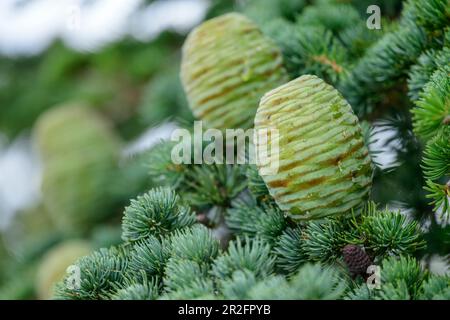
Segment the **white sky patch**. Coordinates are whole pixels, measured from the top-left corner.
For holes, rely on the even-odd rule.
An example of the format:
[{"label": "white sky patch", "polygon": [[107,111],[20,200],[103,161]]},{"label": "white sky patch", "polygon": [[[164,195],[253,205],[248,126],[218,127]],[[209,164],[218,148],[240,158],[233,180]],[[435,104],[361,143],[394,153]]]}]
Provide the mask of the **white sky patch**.
[{"label": "white sky patch", "polygon": [[34,151],[29,137],[19,137],[13,143],[3,150],[0,149],[0,230],[6,228],[10,220],[17,211],[21,210],[33,205],[40,198],[40,189],[41,171],[37,155]]},{"label": "white sky patch", "polygon": [[373,132],[373,136],[372,141],[374,141],[370,146],[372,151],[380,152],[374,157],[374,161],[378,163],[381,169],[385,169],[396,165],[395,161],[396,155],[396,149],[400,147],[400,142],[397,140],[388,141],[397,135],[397,131],[393,128],[388,129],[385,127],[381,127],[379,124],[375,123],[372,130]]},{"label": "white sky patch", "polygon": [[142,134],[125,148],[123,152],[124,156],[130,156],[144,151],[149,149],[158,143],[163,140],[169,140],[174,130],[179,128],[176,124],[171,122],[168,122],[156,127],[150,128]]},{"label": "white sky patch", "polygon": [[88,51],[94,51],[129,34],[143,41],[149,41],[155,38],[163,31],[168,29],[185,34],[194,26],[202,21],[209,5],[209,0],[158,0],[145,7],[142,7],[142,0],[98,0],[94,1],[76,0],[34,0],[18,5],[22,0],[0,0],[0,54],[9,55],[33,55],[41,53],[56,39],[61,39],[69,46],[77,50]]},{"label": "white sky patch", "polygon": [[160,0],[152,3],[144,10],[137,12],[131,25],[131,33],[138,39],[144,41],[150,40],[158,36],[163,30],[173,30],[180,33],[185,33],[191,29],[194,26],[203,20],[210,2],[203,0]]},{"label": "white sky patch", "polygon": [[39,53],[49,46],[58,34],[64,17],[61,13],[64,8],[64,1],[46,0],[33,1],[21,7],[15,7],[16,0],[0,0],[0,51],[7,55],[13,55],[20,54],[33,55]]},{"label": "white sky patch", "polygon": [[[445,226],[450,225],[450,216],[444,213],[443,209],[443,205],[441,205],[436,211],[434,214],[435,214],[436,222],[442,226]],[[448,196],[447,195],[448,201],[450,201],[450,197]]]},{"label": "white sky patch", "polygon": [[131,14],[136,10],[141,2],[141,0],[107,0],[97,1],[90,5],[84,6],[80,5],[82,1],[78,0],[71,3],[64,8],[65,22],[62,26],[61,35],[64,41],[71,47],[80,50],[93,51],[104,45],[122,37],[126,34]]},{"label": "white sky patch", "polygon": [[427,265],[424,260],[424,258],[421,262],[422,266],[426,268],[428,267],[430,272],[433,274],[440,275],[450,275],[450,268],[448,264],[448,262],[446,258],[438,255],[433,255],[430,257],[425,256],[425,259],[429,258],[429,263],[427,267]]}]

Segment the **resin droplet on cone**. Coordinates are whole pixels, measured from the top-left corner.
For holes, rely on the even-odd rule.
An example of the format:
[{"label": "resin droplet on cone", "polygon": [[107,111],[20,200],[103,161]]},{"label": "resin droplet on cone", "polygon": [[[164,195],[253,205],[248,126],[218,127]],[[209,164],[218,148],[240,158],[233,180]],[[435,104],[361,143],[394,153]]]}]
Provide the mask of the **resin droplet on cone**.
[{"label": "resin droplet on cone", "polygon": [[247,18],[239,14],[231,13],[207,21],[192,31],[188,37],[183,47],[181,70],[181,78],[186,95],[194,116],[205,122],[206,127],[219,129],[236,128],[249,128],[253,126],[253,119],[260,99],[264,93],[289,80],[284,68],[281,54],[274,42],[264,36],[257,26]]},{"label": "resin droplet on cone", "polygon": [[[362,133],[357,119],[350,106],[337,90],[316,76],[304,75],[267,93],[261,100],[255,119],[255,129],[274,128],[278,130],[279,161],[278,172],[262,176],[263,180],[280,208],[290,212],[293,217],[303,219],[314,219],[332,215],[342,214],[361,205],[369,194],[372,180],[372,172],[371,161],[368,150],[364,144]],[[265,143],[258,144],[257,150],[270,150],[272,141],[270,139]],[[258,164],[260,173],[268,170],[267,164]]]}]

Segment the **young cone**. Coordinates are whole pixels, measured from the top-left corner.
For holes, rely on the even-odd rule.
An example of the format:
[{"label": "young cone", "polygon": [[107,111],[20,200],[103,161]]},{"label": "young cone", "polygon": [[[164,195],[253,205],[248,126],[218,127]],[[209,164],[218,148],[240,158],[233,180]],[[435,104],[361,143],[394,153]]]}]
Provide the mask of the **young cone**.
[{"label": "young cone", "polygon": [[352,277],[356,277],[358,275],[365,277],[367,276],[367,268],[373,263],[368,255],[360,246],[356,245],[349,244],[342,249],[343,259],[348,268],[349,271]]},{"label": "young cone", "polygon": [[239,14],[231,13],[210,20],[202,24],[191,32],[184,45],[181,68],[181,77],[190,107],[196,117],[204,121],[207,127],[220,129],[235,128],[251,128],[259,99],[264,93],[288,80],[279,49],[271,40],[265,37],[257,26],[247,18]]},{"label": "young cone", "polygon": [[277,129],[279,134],[277,138],[258,142],[257,151],[272,150],[272,142],[278,142],[279,150],[279,161],[278,172],[264,175],[272,169],[272,163],[258,164],[260,172],[271,194],[281,209],[289,211],[294,218],[305,219],[312,219],[344,213],[361,205],[369,193],[372,180],[371,158],[364,143],[360,125],[350,106],[338,91],[316,76],[304,75],[265,94],[260,103],[255,120],[255,128],[258,133],[260,129]]},{"label": "young cone", "polygon": [[56,283],[64,278],[68,273],[68,267],[75,263],[77,259],[82,257],[88,254],[92,251],[92,247],[90,243],[80,240],[69,240],[62,243],[49,250],[43,257],[39,265],[36,277],[36,286],[37,294],[39,299],[51,299],[53,296],[53,288]]}]

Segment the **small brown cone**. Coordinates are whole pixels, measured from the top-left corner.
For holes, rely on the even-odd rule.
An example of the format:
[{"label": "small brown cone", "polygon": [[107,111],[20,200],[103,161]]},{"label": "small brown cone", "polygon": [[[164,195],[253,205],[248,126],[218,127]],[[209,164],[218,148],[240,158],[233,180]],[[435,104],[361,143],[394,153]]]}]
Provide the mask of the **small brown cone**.
[{"label": "small brown cone", "polygon": [[359,275],[366,277],[367,273],[367,269],[372,263],[371,259],[367,253],[358,245],[349,244],[344,247],[342,251],[344,260],[347,266],[352,277],[355,277]]}]

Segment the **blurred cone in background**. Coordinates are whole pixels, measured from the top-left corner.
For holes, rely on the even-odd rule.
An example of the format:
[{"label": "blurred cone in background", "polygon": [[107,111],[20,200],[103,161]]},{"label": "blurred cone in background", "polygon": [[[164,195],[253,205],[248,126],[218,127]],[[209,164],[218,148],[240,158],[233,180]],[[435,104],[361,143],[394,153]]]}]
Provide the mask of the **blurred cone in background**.
[{"label": "blurred cone in background", "polygon": [[35,132],[39,151],[43,164],[42,190],[44,205],[58,228],[65,231],[82,231],[86,230],[95,223],[104,219],[110,214],[113,206],[112,200],[109,196],[109,187],[114,183],[120,151],[120,141],[106,121],[94,111],[82,105],[74,104],[68,104],[48,111],[39,118],[35,127]]},{"label": "blurred cone in background", "polygon": [[37,297],[40,299],[51,299],[53,295],[53,286],[66,275],[67,269],[70,266],[79,258],[90,253],[92,248],[89,242],[80,240],[68,240],[56,246],[47,252],[43,258],[38,268],[36,282]]}]

